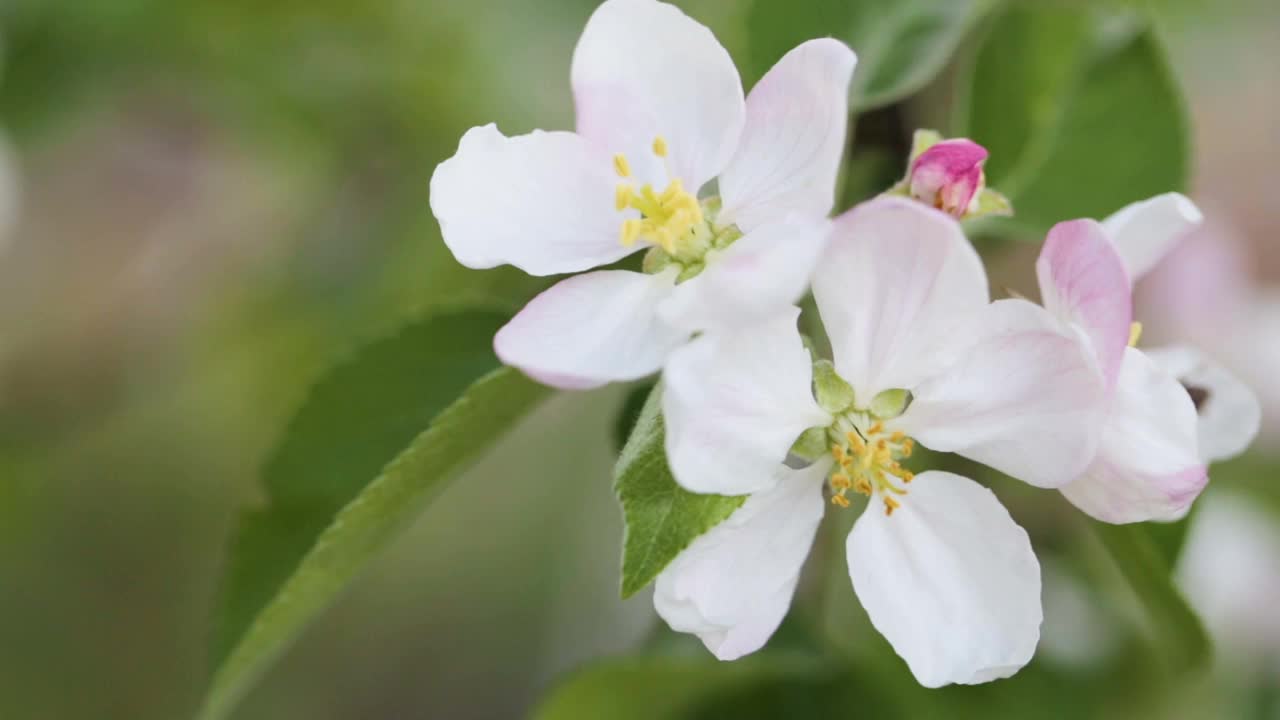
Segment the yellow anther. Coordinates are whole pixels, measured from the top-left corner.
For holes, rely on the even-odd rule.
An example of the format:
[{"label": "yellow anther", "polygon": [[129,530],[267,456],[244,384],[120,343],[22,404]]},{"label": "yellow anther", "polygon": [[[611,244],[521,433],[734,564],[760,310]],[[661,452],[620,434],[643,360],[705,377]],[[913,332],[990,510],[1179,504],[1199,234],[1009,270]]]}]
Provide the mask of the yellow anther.
[{"label": "yellow anther", "polygon": [[894,510],[898,509],[900,505],[895,499],[887,495],[882,498],[885,506],[885,512],[886,516],[891,516]]},{"label": "yellow anther", "polygon": [[831,502],[834,504],[843,508],[848,508],[851,502],[845,497],[842,495],[836,494],[831,496]]},{"label": "yellow anther", "polygon": [[901,444],[906,438],[905,433],[901,431],[894,431],[890,436],[890,441],[896,444]]},{"label": "yellow anther", "polygon": [[624,221],[621,230],[621,243],[625,246],[630,246],[634,244],[642,232],[643,226],[643,221],[636,219],[629,219]]},{"label": "yellow anther", "polygon": [[872,488],[868,480],[864,477],[859,477],[854,481],[853,488],[858,493],[871,497],[872,493]]},{"label": "yellow anther", "polygon": [[1141,337],[1143,329],[1142,323],[1138,322],[1131,322],[1128,344],[1129,347],[1136,347]]},{"label": "yellow anther", "polygon": [[841,465],[845,464],[847,460],[847,456],[843,447],[839,445],[832,445],[831,449],[831,453],[835,462]]},{"label": "yellow anther", "polygon": [[858,434],[853,431],[846,432],[846,438],[852,450],[857,454],[861,454],[865,452],[866,448],[866,444]]},{"label": "yellow anther", "polygon": [[867,431],[867,435],[872,435],[879,434],[883,429],[883,424],[879,421],[877,421],[869,427]]},{"label": "yellow anther", "polygon": [[839,490],[848,490],[852,485],[850,479],[844,474],[837,473],[831,476],[830,481],[832,488]]},{"label": "yellow anther", "polygon": [[614,170],[619,177],[626,178],[631,176],[631,169],[629,163],[624,154],[619,153],[614,155],[613,160]]},{"label": "yellow anther", "polygon": [[667,143],[663,137],[659,136],[654,139],[652,147],[654,154],[659,157],[664,158],[668,155],[668,147]]},{"label": "yellow anther", "polygon": [[615,208],[619,211],[626,209],[630,205],[634,192],[631,186],[624,183],[617,186],[615,194]]},{"label": "yellow anther", "polygon": [[905,458],[910,457],[914,449],[914,440],[909,438],[902,443],[900,451],[901,456]]}]

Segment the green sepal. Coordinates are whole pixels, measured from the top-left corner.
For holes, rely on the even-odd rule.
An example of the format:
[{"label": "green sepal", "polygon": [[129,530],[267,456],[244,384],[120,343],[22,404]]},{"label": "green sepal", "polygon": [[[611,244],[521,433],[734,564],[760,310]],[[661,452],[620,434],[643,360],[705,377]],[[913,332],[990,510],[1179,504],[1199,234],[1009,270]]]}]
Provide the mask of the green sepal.
[{"label": "green sepal", "polygon": [[910,391],[903,389],[889,389],[881,392],[873,398],[869,409],[873,415],[879,419],[891,419],[900,416],[910,404],[912,397]]},{"label": "green sepal", "polygon": [[853,405],[855,398],[854,389],[837,374],[832,363],[824,359],[818,359],[813,364],[814,388],[817,401],[820,407],[832,414],[838,414],[847,410]]},{"label": "green sepal", "polygon": [[803,432],[790,449],[791,454],[809,461],[815,460],[823,455],[828,451],[829,443],[827,435],[827,429],[822,427],[811,427]]}]

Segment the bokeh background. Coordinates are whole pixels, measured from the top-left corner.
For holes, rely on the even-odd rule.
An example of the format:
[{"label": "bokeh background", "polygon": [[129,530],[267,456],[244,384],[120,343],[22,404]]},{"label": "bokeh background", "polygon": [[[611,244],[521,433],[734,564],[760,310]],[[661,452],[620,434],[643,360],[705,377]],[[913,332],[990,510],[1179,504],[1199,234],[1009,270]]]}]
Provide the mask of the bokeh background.
[{"label": "bokeh background", "polygon": [[[334,361],[430,307],[482,300],[521,301],[541,285],[513,271],[463,271],[445,250],[427,204],[428,179],[468,127],[495,120],[506,133],[573,126],[567,64],[592,0],[317,0],[264,3],[241,0],[4,0],[0,5],[0,586],[0,719],[178,718],[192,715],[207,681],[210,617],[236,513],[261,499],[257,472],[310,385]],[[948,698],[948,716],[999,717],[1280,718],[1280,275],[1280,206],[1276,193],[1280,5],[1268,0],[1181,0],[1150,7],[1194,121],[1192,193],[1210,222],[1141,287],[1141,312],[1153,340],[1190,337],[1255,384],[1267,412],[1263,433],[1248,456],[1219,466],[1190,530],[1179,577],[1215,633],[1213,668],[1175,683],[1147,678],[1143,619],[1106,583],[1106,559],[1086,541],[1070,544],[1070,508],[1055,495],[996,488],[1034,537],[1046,571],[1046,629],[1038,659],[1018,679],[942,697],[919,689],[872,633],[848,591],[825,594],[826,633],[846,627],[856,674],[836,679],[804,669],[802,684],[753,678],[742,695],[699,702],[705,717],[809,716],[814,698],[843,698],[849,717],[924,717],[932,696]],[[616,598],[621,521],[610,484],[616,418],[626,387],[553,397],[448,489],[272,669],[239,709],[237,719],[498,718],[527,716],[574,669],[639,648],[683,658],[693,678],[706,658],[658,628],[647,597]],[[714,30],[742,65],[750,55],[742,2],[691,0],[679,4]],[[1026,289],[1036,247],[987,239],[994,283]],[[622,717],[657,700],[647,691],[607,693],[580,717]],[[949,72],[896,112],[908,118],[944,118]],[[780,653],[810,644],[813,627],[796,624],[779,635]]]}]

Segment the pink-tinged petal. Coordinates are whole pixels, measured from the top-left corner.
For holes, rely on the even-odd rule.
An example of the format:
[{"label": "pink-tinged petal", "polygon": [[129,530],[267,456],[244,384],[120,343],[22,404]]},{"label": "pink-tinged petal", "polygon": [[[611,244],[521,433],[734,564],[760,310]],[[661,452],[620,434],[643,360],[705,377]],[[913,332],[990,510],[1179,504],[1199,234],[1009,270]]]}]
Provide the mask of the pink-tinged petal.
[{"label": "pink-tinged petal", "polygon": [[1129,278],[1120,258],[1101,225],[1091,220],[1075,220],[1057,224],[1049,231],[1036,266],[1044,306],[1057,316],[1080,327],[1091,340],[1108,387],[1113,387],[1130,333],[1132,318],[1132,290]]},{"label": "pink-tinged petal", "polygon": [[967,326],[970,345],[952,354],[946,370],[911,389],[914,400],[894,425],[933,450],[959,453],[1036,486],[1054,488],[1072,481],[1087,465],[1097,449],[1106,400],[1103,382],[1085,344],[1076,333],[1042,308],[1024,300],[1010,299],[990,304]]},{"label": "pink-tinged petal", "polygon": [[615,208],[615,180],[610,157],[573,133],[536,131],[527,135],[506,138],[492,124],[470,129],[461,140],[457,154],[437,166],[430,183],[430,206],[440,225],[444,241],[461,264],[473,268],[489,268],[508,263],[536,276],[580,271],[616,261],[639,248],[624,248],[618,239],[623,216]]},{"label": "pink-tinged petal", "polygon": [[907,198],[883,196],[853,208],[835,220],[830,241],[814,275],[813,293],[832,344],[837,371],[858,392],[859,402],[867,402],[882,390],[911,387],[936,371],[942,361],[935,349],[960,325],[988,303],[987,281],[981,260],[952,217]]},{"label": "pink-tinged petal", "polygon": [[785,616],[824,510],[822,488],[829,462],[794,471],[780,465],[776,470],[777,480],[770,490],[752,495],[729,518],[695,540],[657,578],[653,602],[658,613],[673,630],[697,634],[712,653],[721,660],[733,660],[762,648]]},{"label": "pink-tinged petal", "polygon": [[672,291],[674,272],[650,275],[624,271],[600,271],[567,278],[535,297],[495,336],[494,345],[498,358],[544,384],[566,389],[588,389],[615,381],[635,380],[658,371],[669,352],[689,338],[687,333],[664,324],[656,317],[655,306]]},{"label": "pink-tinged petal", "polygon": [[1156,265],[1184,237],[1203,222],[1203,214],[1190,199],[1179,193],[1167,193],[1128,205],[1106,219],[1102,224],[1113,242],[1131,278],[1136,281]]},{"label": "pink-tinged petal", "polygon": [[978,684],[1013,675],[1030,660],[1035,650],[1042,620],[1040,570],[1026,532],[1016,524],[991,491],[966,478],[949,473],[932,471],[918,475],[897,510],[887,516],[874,501],[857,521],[847,541],[847,557],[852,584],[873,625],[887,639],[921,685],[932,688],[950,684]]},{"label": "pink-tinged petal", "polygon": [[848,112],[848,88],[857,58],[845,44],[830,38],[807,41],[786,54],[755,86],[746,100],[746,123],[737,152],[719,178],[719,189],[724,202],[721,218],[749,232],[792,212],[812,218],[825,218],[833,208],[837,170],[845,145]]},{"label": "pink-tinged petal", "polygon": [[761,323],[736,330],[705,334],[672,354],[665,367],[663,402],[668,460],[677,483],[694,492],[736,495],[765,490],[775,482],[775,472],[800,434],[809,427],[829,424],[832,418],[818,407],[811,390],[812,375],[811,360],[795,325],[799,310],[793,307]]},{"label": "pink-tinged petal", "polygon": [[1109,415],[1103,425],[1101,443],[1096,457],[1080,478],[1061,488],[1063,495],[1080,509],[1100,520],[1116,524],[1154,520],[1176,520],[1184,515],[1207,481],[1206,471],[1197,453],[1197,417],[1191,398],[1178,381],[1139,350],[1128,348],[1125,354]]},{"label": "pink-tinged petal", "polygon": [[958,218],[963,217],[969,209],[974,198],[985,184],[983,166],[988,156],[988,150],[968,139],[959,138],[938,142],[919,155],[912,164],[909,175],[909,190],[912,197]]},{"label": "pink-tinged petal", "polygon": [[1144,325],[1144,337],[1159,341],[1191,341],[1204,346],[1217,348],[1235,344],[1231,334],[1248,325],[1257,284],[1246,241],[1226,226],[1210,223],[1191,231],[1136,285],[1135,314]]},{"label": "pink-tinged petal", "polygon": [[579,132],[611,153],[625,153],[641,180],[659,182],[651,147],[656,136],[666,139],[671,174],[683,180],[687,190],[694,191],[725,168],[739,140],[745,117],[745,105],[740,79],[731,58],[709,30],[672,5],[651,0],[607,0],[592,14],[574,52],[571,74]]},{"label": "pink-tinged petal", "polygon": [[708,255],[706,268],[701,274],[677,285],[673,293],[659,308],[659,315],[672,325],[695,331],[732,328],[761,321],[798,301],[807,289],[819,256],[826,242],[829,222],[821,219],[801,219],[792,217],[779,222],[763,226],[739,239],[724,251],[714,251]]},{"label": "pink-tinged petal", "polygon": [[1147,357],[1178,380],[1190,395],[1198,413],[1197,436],[1200,459],[1206,463],[1229,459],[1245,451],[1257,436],[1261,423],[1262,408],[1257,395],[1242,381],[1231,372],[1197,349],[1185,346],[1171,346],[1146,351]]}]

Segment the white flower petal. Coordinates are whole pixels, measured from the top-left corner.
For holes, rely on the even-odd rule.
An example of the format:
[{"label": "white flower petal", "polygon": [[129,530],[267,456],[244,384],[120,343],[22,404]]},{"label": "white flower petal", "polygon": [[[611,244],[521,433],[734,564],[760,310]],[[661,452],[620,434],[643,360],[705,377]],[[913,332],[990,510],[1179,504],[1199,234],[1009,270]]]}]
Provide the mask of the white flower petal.
[{"label": "white flower petal", "polygon": [[493,343],[499,359],[545,384],[566,389],[594,388],[609,382],[637,379],[658,371],[669,352],[687,339],[689,334],[665,325],[656,316],[655,307],[672,290],[674,272],[650,275],[626,271],[599,271],[567,278],[532,299],[525,308],[497,333]]},{"label": "white flower petal", "polygon": [[651,145],[657,136],[667,140],[671,173],[684,181],[687,190],[693,192],[724,168],[738,143],[745,117],[745,106],[740,79],[731,58],[709,30],[672,5],[651,0],[607,0],[592,14],[574,52],[571,72],[579,132],[611,153],[626,153],[641,180],[656,180],[655,174],[643,168],[652,161]]},{"label": "white flower petal", "polygon": [[1079,508],[1096,518],[1112,524],[1155,520],[1173,520],[1183,516],[1207,481],[1205,469],[1197,454],[1197,420],[1194,406],[1188,394],[1178,381],[1139,350],[1127,348],[1109,414],[1103,426],[1100,446],[1095,460],[1081,477],[1060,489],[1063,495]]},{"label": "white flower petal", "polygon": [[712,653],[722,660],[733,660],[762,648],[785,616],[824,509],[822,486],[829,463],[820,463],[797,471],[778,466],[777,481],[770,490],[752,495],[729,518],[695,540],[657,578],[654,597],[655,609],[674,631],[696,633]]},{"label": "white flower petal", "polygon": [[676,482],[693,492],[735,495],[765,490],[773,484],[775,467],[783,462],[798,436],[809,427],[829,424],[832,418],[818,407],[811,391],[812,372],[810,356],[796,328],[797,309],[793,307],[757,325],[730,332],[705,334],[672,354],[664,369],[663,409],[666,426],[666,451]]},{"label": "white flower petal", "polygon": [[786,54],[755,86],[746,100],[746,123],[737,152],[719,178],[719,189],[724,202],[722,218],[748,231],[793,211],[811,217],[826,217],[833,207],[837,170],[844,149],[848,114],[848,87],[857,58],[846,45],[831,38],[807,41]]},{"label": "white flower petal", "polygon": [[1132,286],[1120,258],[1101,225],[1091,220],[1075,220],[1057,224],[1049,231],[1036,266],[1044,307],[1064,320],[1078,325],[1091,339],[1109,389],[1114,385],[1124,350],[1129,340],[1132,318]]},{"label": "white flower petal", "polygon": [[1022,299],[999,300],[986,308],[972,321],[970,346],[956,354],[946,370],[912,389],[913,402],[894,425],[932,449],[963,454],[1038,487],[1058,487],[1074,479],[1087,465],[1097,447],[1105,400],[1103,383],[1086,344],[1074,332],[1043,309]]},{"label": "white flower petal", "polygon": [[888,516],[873,501],[854,526],[847,543],[847,559],[854,588],[872,623],[907,663],[919,683],[929,688],[952,684],[977,684],[1013,675],[1031,659],[1037,643],[1042,619],[1040,571],[1028,537],[989,490],[966,478],[949,473],[932,471],[917,476],[898,509]]},{"label": "white flower petal", "polygon": [[444,241],[461,264],[473,268],[489,268],[508,263],[536,276],[580,271],[615,261],[638,249],[622,247],[619,234],[624,215],[615,209],[615,183],[610,156],[571,132],[539,132],[506,138],[492,124],[470,129],[462,138],[456,155],[437,166],[430,183],[430,206],[440,225]]},{"label": "white flower petal", "polygon": [[827,237],[828,221],[819,219],[801,219],[793,217],[780,222],[763,226],[737,240],[727,250],[709,253],[706,268],[701,274],[676,286],[670,298],[659,307],[659,314],[669,323],[692,331],[735,327],[757,322],[795,303],[805,292]]},{"label": "white flower petal", "polygon": [[1113,242],[1131,278],[1135,281],[1157,264],[1187,233],[1200,225],[1204,219],[1202,213],[1190,199],[1181,194],[1170,192],[1128,205],[1107,218],[1103,224],[1108,235]]},{"label": "white flower petal", "polygon": [[1198,350],[1187,346],[1170,346],[1146,350],[1147,356],[1159,366],[1172,375],[1192,394],[1198,417],[1198,445],[1201,460],[1206,463],[1233,458],[1245,451],[1256,437],[1260,429],[1262,410],[1258,396],[1242,381],[1227,369]]},{"label": "white flower petal", "polygon": [[886,389],[911,387],[939,367],[939,356],[931,349],[942,342],[960,324],[988,303],[987,279],[980,259],[953,218],[910,199],[884,196],[862,204],[836,219],[828,245],[814,276],[813,293],[833,346],[834,362],[840,375],[855,388],[860,402],[869,402],[874,395]]}]

